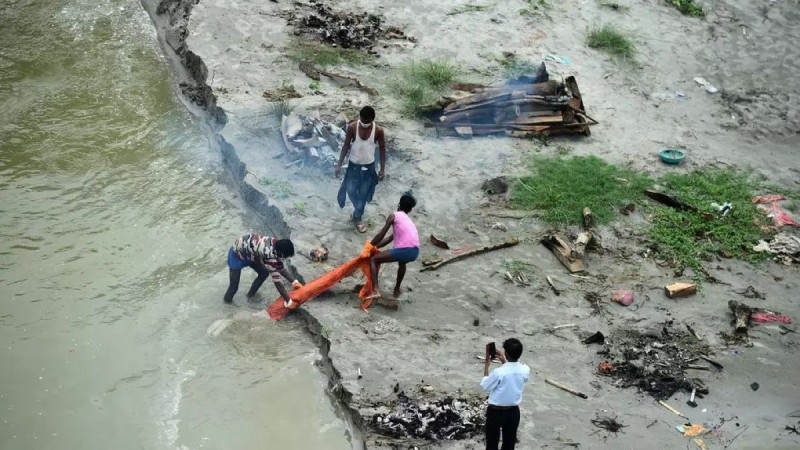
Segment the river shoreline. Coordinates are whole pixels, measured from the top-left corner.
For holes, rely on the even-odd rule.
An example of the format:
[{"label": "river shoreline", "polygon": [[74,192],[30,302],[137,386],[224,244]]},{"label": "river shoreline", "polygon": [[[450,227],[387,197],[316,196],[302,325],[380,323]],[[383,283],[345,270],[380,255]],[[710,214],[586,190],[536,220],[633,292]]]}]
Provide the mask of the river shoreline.
[{"label": "river shoreline", "polygon": [[[367,314],[358,311],[348,285],[335,288],[331,297],[305,305],[299,314],[319,345],[332,396],[343,404],[353,426],[364,434],[352,443],[370,448],[480,448],[481,439],[434,442],[386,437],[377,432],[368,422],[393,404],[399,390],[421,401],[464,391],[478,396],[479,365],[473,359],[484,341],[522,335],[560,323],[579,322],[579,328],[562,336],[541,335],[523,340],[535,376],[524,401],[520,448],[530,448],[578,442],[585,448],[612,448],[635,445],[643,439],[656,439],[662,449],[685,445],[685,438],[662,424],[650,428],[652,420],[674,421],[648,398],[597,382],[596,357],[581,344],[582,334],[648,318],[640,327],[656,327],[667,321],[699,322],[728,371],[707,376],[712,392],[704,421],[734,415],[776,436],[768,425],[790,410],[791,401],[780,392],[796,386],[791,377],[798,363],[782,359],[798,351],[792,336],[768,336],[756,347],[731,354],[715,333],[729,329],[723,303],[734,287],[755,286],[777,310],[793,311],[788,294],[798,288],[796,270],[771,264],[756,269],[738,261],[720,260],[712,272],[722,283],[710,286],[689,306],[663,305],[659,290],[674,277],[640,255],[635,225],[621,221],[602,230],[604,245],[615,251],[590,257],[593,275],[610,267],[601,280],[589,281],[561,276],[567,292],[558,300],[549,297],[547,285],[540,279],[525,289],[506,285],[487,274],[486,261],[466,261],[430,278],[410,270],[400,312],[373,309]],[[326,243],[334,260],[346,259],[364,240],[348,228],[345,213],[317,194],[336,190],[338,181],[274,168],[271,144],[279,143],[248,132],[259,125],[247,115],[264,108],[259,89],[286,79],[303,79],[296,67],[280,58],[281,46],[292,32],[277,16],[287,6],[246,2],[166,0],[158,8],[148,7],[165,50],[177,65],[182,92],[202,113],[242,198],[274,235],[291,236],[303,251]],[[675,142],[700,148],[686,170],[719,162],[752,165],[777,183],[793,183],[798,159],[791,150],[797,139],[787,131],[798,118],[790,114],[779,124],[771,117],[754,117],[746,127],[731,122],[729,110],[704,93],[693,93],[695,104],[645,100],[649,88],[674,86],[680,77],[673,65],[681,61],[681,50],[655,41],[651,49],[662,61],[646,60],[644,76],[621,73],[619,81],[602,76],[614,67],[594,54],[571,49],[588,62],[558,68],[564,73],[577,72],[590,110],[602,111],[606,122],[589,141],[567,140],[577,154],[599,154],[613,162],[629,161],[634,168],[658,171],[639,148]],[[444,235],[457,242],[493,242],[506,236],[479,214],[489,206],[479,187],[481,179],[511,171],[522,163],[526,142],[495,139],[465,141],[432,139],[415,123],[389,111],[397,104],[390,99],[372,99],[351,90],[334,87],[327,97],[308,96],[299,102],[303,108],[327,108],[344,100],[353,105],[370,101],[377,103],[380,121],[391,123],[397,148],[389,155],[389,176],[367,214],[389,212],[397,194],[412,186],[423,200],[417,212],[422,233]],[[475,18],[450,18],[447,7],[415,2],[425,6],[434,20],[449,21],[451,28],[441,33],[454,41],[478,19],[487,27],[505,27],[509,33],[483,31],[470,39],[479,51],[469,55],[450,52],[432,36],[425,36],[426,21],[415,22],[412,13],[398,5],[381,5],[375,9],[406,24],[410,34],[422,37],[416,46],[400,45],[387,48],[380,64],[367,70],[367,80],[380,86],[381,73],[406,58],[403,53],[456,55],[475,67],[485,63],[479,55],[511,48],[524,53],[526,45],[554,45],[553,41],[513,43],[514,31],[529,24],[513,14],[489,14]],[[614,319],[593,316],[582,297],[586,291],[608,292],[618,284],[630,284],[641,298],[654,299],[637,311],[614,311]],[[558,264],[534,241],[502,253],[503,258],[534,260],[536,273],[560,273]],[[625,433],[602,441],[582,425],[604,410],[618,413],[628,426]],[[290,212],[294,199],[272,199],[258,179],[277,175],[293,179],[306,212]],[[551,391],[540,380],[546,375],[584,388],[594,400],[589,403]],[[647,4],[653,22],[690,30],[693,39],[701,34],[701,26]],[[505,221],[509,233],[534,237],[546,228],[535,220]],[[762,390],[755,406],[740,391],[755,377],[772,380],[772,388]],[[581,23],[591,23],[591,14],[573,5],[552,13],[561,17],[584,14]],[[706,58],[693,68],[725,56],[727,47],[697,50]],[[547,35],[577,36],[551,20],[543,25]],[[692,127],[682,121],[688,112],[712,111]],[[755,432],[736,441],[746,449],[761,443]],[[716,75],[729,78],[732,92],[743,82],[723,68]],[[628,117],[625,111],[641,110],[651,127],[637,127],[640,117]],[[325,271],[320,266],[298,265],[307,278]],[[739,32],[735,24],[728,27],[716,18],[714,25],[730,33]],[[777,137],[741,136],[771,130]],[[275,38],[277,48],[258,47],[260,43]],[[789,105],[797,92],[785,87]],[[790,445],[777,439],[771,443],[777,448]],[[572,361],[563,361],[562,353],[574,355]],[[637,267],[635,281],[630,280],[632,266]],[[216,87],[225,87],[225,95],[214,93]],[[342,7],[365,7],[356,1]],[[664,79],[651,80],[660,69]],[[666,37],[677,40],[678,30]],[[487,264],[498,265],[498,255]],[[422,252],[435,251],[425,244]]]}]

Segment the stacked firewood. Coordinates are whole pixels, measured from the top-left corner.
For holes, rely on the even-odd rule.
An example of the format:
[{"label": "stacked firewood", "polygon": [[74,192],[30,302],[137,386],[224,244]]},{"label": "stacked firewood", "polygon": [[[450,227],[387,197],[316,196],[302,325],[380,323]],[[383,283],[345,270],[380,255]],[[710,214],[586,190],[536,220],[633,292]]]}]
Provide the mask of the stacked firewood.
[{"label": "stacked firewood", "polygon": [[533,137],[558,134],[590,134],[589,126],[598,123],[587,115],[575,78],[571,75],[563,82],[552,80],[541,82],[511,82],[498,86],[461,85],[453,87],[463,89],[457,94],[441,98],[435,106],[441,109],[438,120],[431,125],[440,133],[467,136],[502,134],[514,137]]}]

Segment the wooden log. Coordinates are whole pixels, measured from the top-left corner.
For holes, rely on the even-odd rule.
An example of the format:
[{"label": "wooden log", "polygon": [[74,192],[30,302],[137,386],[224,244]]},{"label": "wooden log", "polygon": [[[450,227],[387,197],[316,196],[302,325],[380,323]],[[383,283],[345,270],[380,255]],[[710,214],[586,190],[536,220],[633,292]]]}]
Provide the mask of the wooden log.
[{"label": "wooden log", "polygon": [[572,273],[580,272],[584,271],[583,260],[576,260],[571,257],[571,246],[562,238],[555,234],[545,235],[541,240],[541,243],[550,250],[563,265]]},{"label": "wooden log", "polygon": [[301,61],[299,64],[299,69],[310,78],[317,81],[321,79],[321,75],[320,71],[313,66],[314,65],[307,61]]},{"label": "wooden log", "polygon": [[675,298],[684,297],[692,295],[696,293],[697,285],[694,283],[685,283],[680,282],[665,286],[665,291],[666,295],[670,298]]},{"label": "wooden log", "polygon": [[420,271],[435,270],[447,264],[475,255],[492,251],[517,245],[520,241],[516,238],[511,238],[501,243],[472,250],[459,254],[423,268]]},{"label": "wooden log", "polygon": [[346,80],[360,89],[366,92],[371,95],[378,95],[378,91],[371,87],[365,85],[359,80],[355,77],[351,75],[336,72],[332,72],[327,70],[320,71],[321,74],[336,80]]},{"label": "wooden log", "polygon": [[700,358],[708,362],[718,369],[721,370],[724,368],[723,365],[716,361],[706,356],[700,354]]},{"label": "wooden log", "polygon": [[574,259],[582,259],[584,256],[586,247],[592,239],[593,237],[592,233],[588,231],[584,231],[579,234],[575,242],[571,247],[570,256]]},{"label": "wooden log", "polygon": [[590,208],[586,207],[585,207],[582,212],[583,218],[583,225],[585,230],[589,230],[593,228],[594,224],[594,216]]},{"label": "wooden log", "polygon": [[501,125],[536,125],[541,124],[562,123],[564,122],[564,118],[562,114],[557,114],[553,115],[547,115],[531,117],[520,117],[515,119],[508,123],[504,123]]},{"label": "wooden log", "polygon": [[728,302],[729,309],[733,312],[735,319],[735,331],[741,333],[746,333],[754,309],[746,305],[733,300]]},{"label": "wooden log", "polygon": [[659,404],[660,404],[675,414],[688,420],[688,417],[681,413],[677,410],[662,400],[659,400]]},{"label": "wooden log", "polygon": [[554,386],[562,390],[577,396],[584,399],[588,399],[587,395],[572,388],[568,387],[553,380],[545,379],[546,383]]}]

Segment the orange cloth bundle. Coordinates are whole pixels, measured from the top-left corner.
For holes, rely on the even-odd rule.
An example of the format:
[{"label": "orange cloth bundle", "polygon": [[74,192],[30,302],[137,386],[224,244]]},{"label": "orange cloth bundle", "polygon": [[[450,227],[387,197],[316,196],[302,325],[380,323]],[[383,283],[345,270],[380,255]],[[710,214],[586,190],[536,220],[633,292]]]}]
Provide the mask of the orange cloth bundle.
[{"label": "orange cloth bundle", "polygon": [[[357,257],[339,266],[327,273],[296,290],[289,292],[289,296],[297,306],[301,305],[333,287],[343,279],[357,270],[361,270],[366,277],[366,281],[359,293],[361,300],[361,309],[366,309],[370,307],[372,300],[366,298],[372,291],[372,280],[370,272],[369,260],[371,256],[379,252],[378,248],[373,246],[370,242],[366,242],[363,250]],[[267,308],[267,312],[272,319],[279,320],[286,316],[291,310],[284,306],[284,300],[280,297]]]}]

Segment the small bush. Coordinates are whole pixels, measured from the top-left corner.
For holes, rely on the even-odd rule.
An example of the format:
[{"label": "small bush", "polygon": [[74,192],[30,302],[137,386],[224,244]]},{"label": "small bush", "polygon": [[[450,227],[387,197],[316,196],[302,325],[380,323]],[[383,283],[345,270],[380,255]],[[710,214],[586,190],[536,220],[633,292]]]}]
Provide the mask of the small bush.
[{"label": "small bush", "polygon": [[401,69],[400,75],[393,83],[393,89],[402,98],[404,114],[414,117],[419,116],[425,112],[421,106],[434,102],[445,90],[455,82],[460,71],[456,66],[446,61],[435,61],[427,60],[413,63]]},{"label": "small bush", "polygon": [[525,16],[532,16],[551,8],[551,6],[548,0],[524,0],[527,6],[519,11],[519,14]]},{"label": "small bush", "polygon": [[682,13],[686,15],[698,17],[704,17],[705,13],[701,5],[697,4],[694,0],[666,0]]},{"label": "small bush", "polygon": [[288,116],[295,108],[295,105],[286,100],[281,100],[283,101],[270,102],[268,108],[268,114],[280,122],[284,115]]},{"label": "small bush", "polygon": [[631,39],[611,25],[604,25],[601,27],[592,29],[588,34],[586,40],[587,45],[592,48],[601,49],[615,56],[626,58],[632,58],[636,52],[635,44],[631,40]]}]

